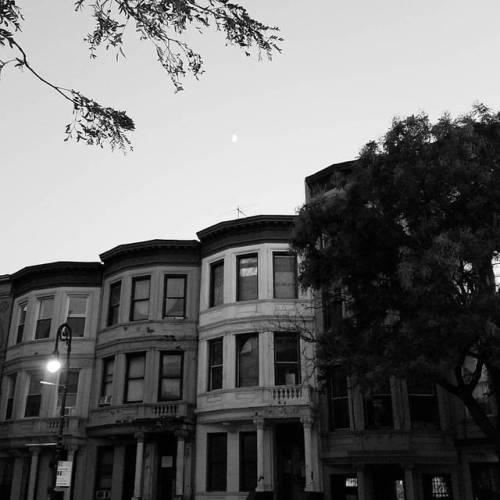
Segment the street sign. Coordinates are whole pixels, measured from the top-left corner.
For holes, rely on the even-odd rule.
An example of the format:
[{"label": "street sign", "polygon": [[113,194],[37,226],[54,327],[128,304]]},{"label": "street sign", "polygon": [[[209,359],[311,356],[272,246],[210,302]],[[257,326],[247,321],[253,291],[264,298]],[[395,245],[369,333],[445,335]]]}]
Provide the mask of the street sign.
[{"label": "street sign", "polygon": [[72,465],[72,461],[59,461],[57,466],[56,487],[70,487],[71,485]]}]

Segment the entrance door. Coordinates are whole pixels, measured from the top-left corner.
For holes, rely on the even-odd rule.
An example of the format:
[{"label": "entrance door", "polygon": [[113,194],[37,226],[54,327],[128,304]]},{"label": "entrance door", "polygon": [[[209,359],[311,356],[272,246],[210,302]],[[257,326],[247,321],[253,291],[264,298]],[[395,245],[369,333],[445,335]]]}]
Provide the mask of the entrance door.
[{"label": "entrance door", "polygon": [[372,473],[374,493],[374,500],[405,500],[403,473],[401,467],[394,465],[384,465],[380,466],[374,466],[372,469]]},{"label": "entrance door", "polygon": [[304,448],[303,431],[302,426],[298,423],[290,424],[279,424],[275,426],[276,458],[276,486],[277,500],[304,500],[304,495],[305,477]]},{"label": "entrance door", "polygon": [[331,474],[331,500],[358,500],[358,485],[357,476],[354,474]]},{"label": "entrance door", "polygon": [[176,447],[176,440],[174,436],[169,436],[158,441],[158,465],[157,500],[172,500],[175,496],[175,469]]}]

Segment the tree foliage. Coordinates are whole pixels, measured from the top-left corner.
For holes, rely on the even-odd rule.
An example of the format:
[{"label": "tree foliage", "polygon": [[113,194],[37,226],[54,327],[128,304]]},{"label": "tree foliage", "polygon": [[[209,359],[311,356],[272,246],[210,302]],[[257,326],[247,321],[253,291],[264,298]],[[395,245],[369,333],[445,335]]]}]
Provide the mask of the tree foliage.
[{"label": "tree foliage", "polygon": [[[88,43],[91,58],[97,57],[97,50],[102,47],[116,51],[116,56],[124,55],[124,33],[134,27],[141,40],[149,41],[153,46],[158,60],[169,76],[177,92],[183,90],[182,79],[189,73],[196,78],[203,73],[203,61],[201,55],[195,51],[181,38],[191,28],[200,32],[211,27],[224,32],[228,44],[236,45],[250,55],[250,49],[256,49],[259,59],[263,54],[270,59],[274,52],[280,50],[278,45],[281,39],[277,34],[278,28],[268,26],[252,18],[244,7],[226,0],[92,0],[75,0],[75,11],[80,12],[89,9],[95,22],[95,28],[83,39]],[[13,51],[16,56],[10,59],[0,59],[0,74],[7,64],[26,68],[35,76],[72,103],[74,119],[66,128],[67,139],[71,138],[101,147],[105,144],[123,149],[130,147],[130,141],[126,133],[134,130],[134,123],[125,112],[104,106],[85,96],[78,90],[66,88],[52,83],[41,75],[30,63],[24,49],[14,37],[21,29],[23,18],[21,11],[15,0],[0,0],[0,45]]]},{"label": "tree foliage", "polygon": [[488,371],[491,401],[500,402],[500,296],[495,285],[494,268],[500,253],[500,114],[491,112],[484,105],[476,105],[470,113],[455,120],[445,114],[433,125],[425,113],[396,120],[381,140],[368,143],[348,170],[334,172],[335,189],[317,195],[300,210],[294,244],[302,258],[301,285],[323,291],[327,306],[331,308],[335,289],[348,298],[348,313],[323,335],[320,344],[320,358],[324,370],[337,363],[344,363],[362,384],[372,384],[389,375],[425,378],[438,384],[462,400],[479,426],[500,450],[499,425],[487,416],[483,405],[472,396],[484,369]]}]

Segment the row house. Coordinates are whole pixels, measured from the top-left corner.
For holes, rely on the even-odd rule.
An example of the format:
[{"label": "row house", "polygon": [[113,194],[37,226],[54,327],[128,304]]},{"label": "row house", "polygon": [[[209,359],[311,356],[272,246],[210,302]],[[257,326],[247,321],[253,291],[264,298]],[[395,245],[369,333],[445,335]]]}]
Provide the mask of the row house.
[{"label": "row house", "polygon": [[[289,250],[295,216],[263,215],[222,222],[198,232],[196,240],[154,240],[120,245],[101,254],[99,262],[60,262],[27,267],[9,276],[0,276],[0,498],[8,500],[45,500],[54,481],[53,470],[63,394],[66,388],[63,435],[66,460],[72,462],[72,486],[58,488],[57,497],[66,500],[242,500],[248,497],[269,500],[487,500],[498,487],[496,456],[461,405],[441,389],[416,381],[390,378],[376,393],[364,394],[341,366],[332,371],[327,380],[319,379],[315,359],[316,339],[330,318],[310,291],[303,291],[297,283],[297,257]],[[54,350],[57,328],[67,321],[73,333],[68,383],[44,369]],[[328,167],[306,179],[306,199],[335,190],[335,178],[352,165],[348,162]],[[487,393],[487,378],[478,385],[478,398]]]},{"label": "row house", "polygon": [[[313,343],[305,340],[302,327],[312,333],[313,321],[310,296],[300,291],[297,282],[297,262],[289,247],[294,221],[294,216],[259,216],[219,223],[198,233],[199,240],[157,240],[121,245],[100,255],[100,263],[62,262],[28,267],[2,279],[4,356],[0,404],[0,493],[10,500],[44,500],[52,486],[61,401],[66,386],[65,418],[63,431],[66,460],[72,462],[72,488],[59,488],[58,496],[67,500],[175,499],[206,498],[245,498],[254,489],[262,498],[298,498],[320,492],[320,476]],[[66,321],[72,329],[72,348],[68,383],[64,384],[61,376],[49,374],[44,367],[53,353],[58,326]]]},{"label": "row house", "polygon": [[[498,461],[493,443],[488,443],[460,402],[441,388],[420,380],[402,380],[390,376],[384,386],[364,394],[350,378],[344,367],[338,366],[333,369],[324,385],[319,407],[320,453],[323,480],[322,487],[326,498],[337,500],[485,500],[495,498],[500,492]],[[306,178],[306,201],[338,194],[338,181],[354,166],[352,161],[332,165]],[[316,298],[316,314],[315,323],[317,332],[327,331],[337,315],[347,314],[340,292],[328,309],[324,308],[320,297]],[[487,377],[484,373],[477,386],[475,396],[486,407],[492,418],[496,418],[493,402],[489,396]]]}]

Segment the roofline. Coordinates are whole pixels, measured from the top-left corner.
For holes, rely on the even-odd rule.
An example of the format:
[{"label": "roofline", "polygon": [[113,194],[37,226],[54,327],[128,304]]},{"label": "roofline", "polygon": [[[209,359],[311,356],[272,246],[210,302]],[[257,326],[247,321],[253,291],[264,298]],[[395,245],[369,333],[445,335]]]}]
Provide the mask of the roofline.
[{"label": "roofline", "polygon": [[310,187],[314,184],[331,175],[336,171],[340,170],[349,169],[359,160],[349,160],[342,162],[336,163],[324,168],[317,172],[306,177],[305,180],[306,185]]},{"label": "roofline", "polygon": [[138,242],[135,242],[126,244],[122,244],[115,247],[100,254],[99,256],[103,262],[112,258],[132,253],[141,252],[145,250],[160,249],[195,249],[199,246],[199,242],[196,240],[174,240],[155,239]]},{"label": "roofline", "polygon": [[294,223],[297,217],[296,215],[259,215],[231,220],[221,222],[204,229],[196,233],[201,242],[205,238],[213,236],[218,233],[247,226],[256,226],[268,223]]},{"label": "roofline", "polygon": [[102,263],[98,262],[65,261],[57,261],[55,262],[47,263],[24,267],[10,276],[11,279],[16,280],[32,273],[67,270],[67,269],[78,270],[102,270]]}]

